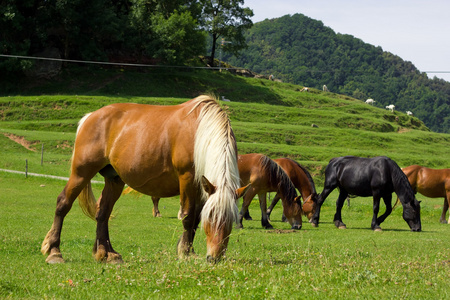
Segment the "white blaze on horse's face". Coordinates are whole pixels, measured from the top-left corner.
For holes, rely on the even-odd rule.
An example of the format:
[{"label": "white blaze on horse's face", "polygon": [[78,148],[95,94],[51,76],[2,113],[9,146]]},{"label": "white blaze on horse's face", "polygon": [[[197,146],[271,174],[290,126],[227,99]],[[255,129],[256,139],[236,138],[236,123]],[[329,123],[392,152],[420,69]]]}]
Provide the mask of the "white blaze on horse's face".
[{"label": "white blaze on horse's face", "polygon": [[[230,235],[232,230],[232,226],[235,218],[230,215],[220,215],[216,217],[216,224],[211,224],[213,223],[207,221],[203,221],[203,228],[205,232],[207,239],[207,260],[210,262],[216,262],[220,260],[226,251]],[[214,195],[218,189],[212,184],[203,176],[202,180],[202,184],[203,188],[208,194],[208,198]],[[235,191],[236,198],[239,193],[245,193],[249,186],[250,185]],[[237,213],[237,206],[236,209],[236,215]]]}]

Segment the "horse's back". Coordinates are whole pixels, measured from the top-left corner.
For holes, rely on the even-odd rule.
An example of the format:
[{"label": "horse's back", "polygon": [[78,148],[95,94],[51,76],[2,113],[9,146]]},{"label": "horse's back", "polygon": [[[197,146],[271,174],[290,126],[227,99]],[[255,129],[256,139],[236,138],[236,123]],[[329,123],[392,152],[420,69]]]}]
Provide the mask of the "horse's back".
[{"label": "horse's back", "polygon": [[[90,114],[81,126],[76,138],[74,156],[74,162],[76,166],[90,165],[94,168],[101,168],[110,164],[124,182],[142,192],[156,196],[165,197],[178,194],[178,174],[193,169],[193,143],[196,127],[196,118],[186,118],[190,109],[189,105],[160,106],[126,103],[116,103],[104,107]],[[147,190],[151,185],[152,191]],[[171,191],[163,193],[159,191]]]},{"label": "horse's back", "polygon": [[392,192],[393,190],[392,182],[390,173],[392,161],[388,158],[383,156],[371,158],[366,158],[351,156],[346,156],[332,159],[326,169],[326,183],[332,186],[336,186],[345,189],[350,195],[367,196],[371,196],[374,190],[386,192]]},{"label": "horse's back", "polygon": [[238,166],[240,177],[242,187],[243,186],[252,183],[252,186],[259,184],[263,179],[265,175],[261,163],[264,158],[264,155],[256,153],[251,154],[244,154],[238,156]]},{"label": "horse's back", "polygon": [[433,198],[442,197],[446,197],[446,190],[450,190],[450,169],[433,169],[422,167],[419,171],[417,177],[416,186],[416,190],[420,193],[427,197]]}]

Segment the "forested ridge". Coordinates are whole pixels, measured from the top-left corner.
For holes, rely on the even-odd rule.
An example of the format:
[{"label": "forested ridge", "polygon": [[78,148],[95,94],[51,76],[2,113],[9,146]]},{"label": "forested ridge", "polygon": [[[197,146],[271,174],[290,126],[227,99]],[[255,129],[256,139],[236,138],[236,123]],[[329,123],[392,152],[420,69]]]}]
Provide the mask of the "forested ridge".
[{"label": "forested ridge", "polygon": [[350,35],[338,34],[321,22],[299,14],[291,15],[287,15],[276,19],[267,19],[256,24],[246,32],[246,37],[248,48],[241,52],[239,57],[228,56],[225,58],[230,64],[247,68],[255,72],[267,75],[273,74],[277,78],[283,81],[320,89],[326,85],[330,91],[351,96],[361,100],[371,98],[375,100],[375,106],[384,107],[393,103],[399,111],[412,111],[416,117],[420,118],[431,130],[450,133],[450,82],[437,78],[429,79],[426,74],[421,72],[412,64],[391,53],[383,51],[381,47],[376,47]]}]

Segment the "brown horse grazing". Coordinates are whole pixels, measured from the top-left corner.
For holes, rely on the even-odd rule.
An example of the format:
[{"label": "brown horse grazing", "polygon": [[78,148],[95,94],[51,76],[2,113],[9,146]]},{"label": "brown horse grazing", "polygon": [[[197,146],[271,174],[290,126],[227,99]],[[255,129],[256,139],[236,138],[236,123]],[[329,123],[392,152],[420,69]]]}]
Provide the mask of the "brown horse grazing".
[{"label": "brown horse grazing", "polygon": [[[305,168],[295,161],[291,159],[287,158],[279,158],[274,160],[285,172],[287,174],[297,190],[299,191],[304,201],[303,204],[303,212],[305,215],[305,207],[315,206],[317,199],[318,195],[316,191],[314,182],[309,172]],[[280,193],[277,193],[273,199],[271,204],[267,210],[267,214],[269,218],[272,211],[274,207],[278,202],[280,198]],[[307,208],[308,213],[306,215],[308,219],[311,219],[313,213],[311,208]]]},{"label": "brown horse grazing", "polygon": [[[237,166],[237,151],[235,138],[226,112],[222,110],[217,101],[207,96],[201,96],[182,104],[171,106],[158,106],[126,103],[109,105],[85,116],[79,123],[72,159],[71,174],[65,187],[57,199],[56,210],[52,227],[44,239],[41,250],[43,254],[49,254],[46,260],[49,264],[64,262],[60,250],[60,236],[64,218],[77,197],[84,211],[97,221],[96,239],[93,252],[97,261],[122,262],[121,255],[113,249],[109,238],[108,222],[113,206],[120,196],[125,183],[141,193],[158,197],[171,197],[180,194],[180,203],[185,216],[182,221],[184,229],[177,246],[178,256],[183,257],[193,252],[193,239],[201,219],[207,239],[207,257],[209,262],[220,259],[226,250],[233,222],[237,220],[236,191],[239,187],[239,174]],[[99,173],[104,177],[105,185],[99,200],[95,202],[90,183],[95,173]]]},{"label": "brown horse grazing", "polygon": [[[432,169],[416,165],[412,165],[401,169],[406,175],[415,193],[418,192],[426,197],[433,198],[443,197],[444,201],[442,214],[440,218],[440,223],[446,224],[446,213],[450,204],[450,169]],[[448,222],[450,225],[450,214],[449,216]]]},{"label": "brown horse grazing", "polygon": [[250,187],[244,195],[242,207],[239,216],[238,228],[242,228],[242,222],[244,215],[248,212],[248,208],[255,195],[258,194],[262,216],[261,222],[263,227],[267,229],[273,228],[268,219],[267,214],[266,194],[269,192],[275,192],[279,193],[283,204],[283,212],[293,229],[301,229],[302,225],[302,212],[301,203],[297,194],[294,186],[282,168],[267,156],[260,154],[247,154],[238,156],[238,165],[241,182],[241,186],[250,184]]}]

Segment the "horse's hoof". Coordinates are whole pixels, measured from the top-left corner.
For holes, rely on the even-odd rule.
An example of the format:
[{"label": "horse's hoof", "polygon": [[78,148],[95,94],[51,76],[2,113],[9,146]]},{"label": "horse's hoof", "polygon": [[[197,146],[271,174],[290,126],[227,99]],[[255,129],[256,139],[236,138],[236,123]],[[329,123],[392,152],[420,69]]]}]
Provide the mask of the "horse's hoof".
[{"label": "horse's hoof", "polygon": [[446,220],[444,219],[440,219],[440,223],[444,224],[448,224]]},{"label": "horse's hoof", "polygon": [[374,232],[382,232],[382,229],[380,227],[376,227],[374,230]]},{"label": "horse's hoof", "polygon": [[237,224],[236,227],[236,229],[243,229],[244,228],[242,224]]},{"label": "horse's hoof", "polygon": [[124,262],[120,254],[116,253],[112,253],[110,252],[107,257],[106,259],[106,263],[113,264],[119,264],[124,263]]},{"label": "horse's hoof", "polygon": [[318,227],[318,224],[316,223],[310,222],[313,228],[314,227]]},{"label": "horse's hoof", "polygon": [[52,264],[65,263],[65,261],[62,257],[62,254],[60,253],[53,253],[55,254],[51,254],[47,257],[46,261],[48,264]]},{"label": "horse's hoof", "polygon": [[251,221],[253,220],[251,216],[247,216],[243,218],[246,220]]},{"label": "horse's hoof", "polygon": [[265,226],[262,226],[266,229],[274,229],[274,227],[270,224],[269,224]]},{"label": "horse's hoof", "polygon": [[337,227],[339,229],[346,229],[346,226],[343,222],[339,221],[335,221],[335,227]]}]

